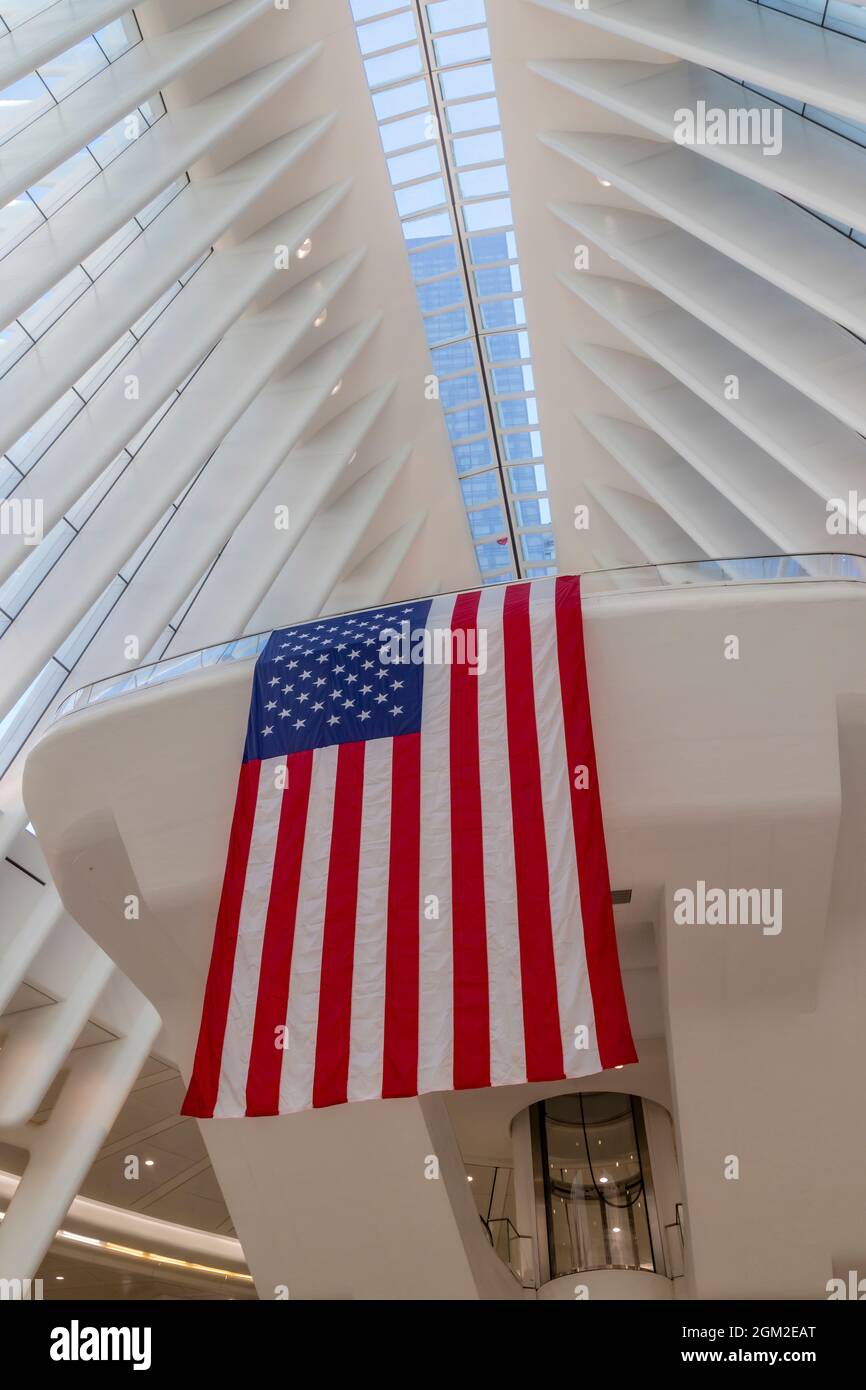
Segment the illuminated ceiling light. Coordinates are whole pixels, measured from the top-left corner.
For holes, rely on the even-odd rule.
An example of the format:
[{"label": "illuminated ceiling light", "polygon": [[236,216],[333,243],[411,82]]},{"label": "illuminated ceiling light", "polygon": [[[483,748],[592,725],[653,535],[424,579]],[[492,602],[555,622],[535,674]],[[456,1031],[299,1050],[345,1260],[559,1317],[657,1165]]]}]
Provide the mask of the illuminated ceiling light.
[{"label": "illuminated ceiling light", "polygon": [[336,396],[340,391],[344,382],[341,378],[333,388],[330,393],[332,397]]},{"label": "illuminated ceiling light", "polygon": [[296,254],[297,259],[302,260],[308,257],[312,250],[312,240],[308,236],[297,249],[295,254]]},{"label": "illuminated ceiling light", "polygon": [[611,1228],[613,1233],[617,1233],[617,1234],[621,1232],[621,1228],[619,1227],[615,1227]]},{"label": "illuminated ceiling light", "polygon": [[58,1281],[64,1281],[65,1277],[66,1276],[58,1275],[54,1278]]},{"label": "illuminated ceiling light", "polygon": [[599,176],[597,180],[600,185],[607,188],[612,186],[610,181],[607,180],[600,177]]},{"label": "illuminated ceiling light", "polygon": [[145,1166],[149,1167],[154,1166],[155,1161],[151,1159],[145,1159]]},{"label": "illuminated ceiling light", "polygon": [[614,1067],[615,1070],[622,1070],[625,1064],[621,1064]]},{"label": "illuminated ceiling light", "polygon": [[314,327],[317,328],[323,326],[327,319],[328,315],[328,310],[326,306],[314,320]]},{"label": "illuminated ceiling light", "polygon": [[602,1184],[606,1184],[609,1180],[606,1176],[602,1176],[598,1181]]},{"label": "illuminated ceiling light", "polygon": [[467,1175],[467,1181],[471,1183],[474,1180],[472,1175]]}]

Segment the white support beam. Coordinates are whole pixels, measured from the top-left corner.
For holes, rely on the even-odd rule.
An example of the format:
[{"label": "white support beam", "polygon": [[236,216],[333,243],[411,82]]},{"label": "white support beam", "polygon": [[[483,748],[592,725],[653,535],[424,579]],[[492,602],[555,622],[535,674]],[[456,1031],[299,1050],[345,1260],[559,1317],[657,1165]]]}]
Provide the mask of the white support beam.
[{"label": "white support beam", "polygon": [[64,53],[82,40],[132,9],[131,0],[60,0],[0,39],[0,91],[28,75],[52,58]]},{"label": "white support beam", "polygon": [[331,120],[325,117],[284,136],[213,177],[190,184],[175,199],[0,381],[0,450],[4,451],[41,417],[66,389],[78,381],[201,255],[318,140]]},{"label": "white support beam", "polygon": [[[295,245],[312,232],[336,209],[348,190],[348,183],[327,190],[286,213],[239,245],[214,253],[118,366],[89,403],[88,409],[79,413],[33,467],[11,496],[42,498],[44,529],[48,532],[99,477],[204,358],[266,288],[292,272],[275,271],[274,246],[280,244]],[[21,536],[0,537],[0,583],[22,563],[31,549]],[[128,383],[131,377],[138,381],[137,394],[130,401]]]},{"label": "white support beam", "polygon": [[591,4],[576,6],[572,0],[531,0],[537,6],[620,37],[820,107],[854,121],[866,122],[866,52],[863,45],[812,23],[807,28],[799,18],[747,0],[637,0],[592,0]]},{"label": "white support beam", "polygon": [[10,202],[45,175],[133,110],[137,105],[240,36],[248,26],[273,8],[273,0],[233,0],[167,33],[138,44],[0,147],[0,207]]},{"label": "white support beam", "polygon": [[705,101],[707,110],[752,112],[759,123],[768,112],[770,131],[776,126],[780,145],[771,157],[765,157],[766,145],[735,137],[719,144],[700,142],[688,146],[700,159],[713,161],[765,187],[862,230],[866,230],[866,188],[862,179],[862,147],[715,73],[687,63],[660,64],[615,60],[531,62],[529,67],[540,76],[668,141],[675,141],[679,112],[694,112],[698,101]]},{"label": "white support beam", "polygon": [[860,434],[866,434],[866,397],[862,388],[866,376],[866,345],[809,307],[667,221],[635,211],[597,205],[566,203],[550,205],[558,217],[675,303],[720,334]]},{"label": "white support beam", "polygon": [[152,128],[143,132],[129,150],[110,164],[0,261],[0,324],[7,325],[112,236],[122,226],[308,66],[321,50],[320,43],[247,75],[196,104],[168,112]]}]

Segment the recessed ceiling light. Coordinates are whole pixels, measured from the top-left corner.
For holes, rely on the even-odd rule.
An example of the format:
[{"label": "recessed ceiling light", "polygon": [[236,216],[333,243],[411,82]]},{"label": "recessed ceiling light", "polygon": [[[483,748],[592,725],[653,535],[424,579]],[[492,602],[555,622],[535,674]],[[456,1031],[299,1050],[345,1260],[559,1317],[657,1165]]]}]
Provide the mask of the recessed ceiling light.
[{"label": "recessed ceiling light", "polygon": [[64,1281],[65,1277],[66,1276],[59,1275],[54,1278],[58,1281]]},{"label": "recessed ceiling light", "polygon": [[602,1176],[598,1181],[602,1184],[606,1184],[609,1180],[606,1176]]},{"label": "recessed ceiling light", "polygon": [[625,1064],[621,1064],[614,1067],[615,1070],[622,1070]]},{"label": "recessed ceiling light", "polygon": [[154,1166],[155,1161],[151,1159],[146,1159],[145,1162],[145,1166]]},{"label": "recessed ceiling light", "polygon": [[308,236],[296,250],[296,257],[300,260],[305,259],[311,253],[312,247],[312,241]]},{"label": "recessed ceiling light", "polygon": [[326,306],[314,320],[314,327],[317,328],[321,327],[326,322],[328,315],[328,310]]},{"label": "recessed ceiling light", "polygon": [[617,1227],[613,1227],[612,1230],[613,1233],[619,1233],[621,1232],[621,1228]]},{"label": "recessed ceiling light", "polygon": [[473,1182],[474,1180],[473,1176],[471,1175],[467,1175],[467,1181],[469,1182]]},{"label": "recessed ceiling light", "polygon": [[333,388],[330,393],[332,397],[337,395],[340,391],[344,382],[340,379]]},{"label": "recessed ceiling light", "polygon": [[611,182],[598,176],[598,181],[602,187],[611,187]]}]

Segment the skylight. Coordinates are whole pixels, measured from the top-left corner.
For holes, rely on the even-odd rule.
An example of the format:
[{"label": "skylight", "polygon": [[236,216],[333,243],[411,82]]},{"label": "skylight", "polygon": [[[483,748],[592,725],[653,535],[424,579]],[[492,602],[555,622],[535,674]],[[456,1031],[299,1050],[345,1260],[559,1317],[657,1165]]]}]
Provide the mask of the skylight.
[{"label": "skylight", "polygon": [[387,0],[350,0],[358,38],[431,356],[481,575],[484,583],[556,573],[556,553],[511,202],[484,0],[417,0],[411,4],[389,4]]}]

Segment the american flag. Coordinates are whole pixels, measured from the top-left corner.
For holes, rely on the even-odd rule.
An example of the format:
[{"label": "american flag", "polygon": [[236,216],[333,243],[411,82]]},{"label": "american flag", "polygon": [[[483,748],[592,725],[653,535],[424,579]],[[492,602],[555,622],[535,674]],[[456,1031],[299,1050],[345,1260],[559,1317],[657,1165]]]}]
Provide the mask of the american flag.
[{"label": "american flag", "polygon": [[582,1076],[636,1060],[620,978],[591,725],[578,578],[543,578],[309,622],[272,634],[256,665],[248,726],[193,1074],[182,1113],[201,1117],[264,1116],[369,1099]]}]

